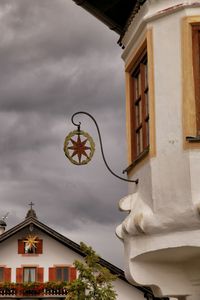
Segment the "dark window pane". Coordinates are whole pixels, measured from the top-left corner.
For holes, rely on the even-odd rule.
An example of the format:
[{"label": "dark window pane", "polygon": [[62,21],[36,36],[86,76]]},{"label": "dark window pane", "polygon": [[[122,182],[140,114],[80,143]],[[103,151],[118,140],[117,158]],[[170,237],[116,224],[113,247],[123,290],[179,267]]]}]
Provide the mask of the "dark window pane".
[{"label": "dark window pane", "polygon": [[137,159],[137,158],[145,149],[149,144],[149,105],[148,82],[148,75],[147,54],[145,50],[141,57],[137,61],[134,67],[132,72],[133,84],[133,101],[132,105],[133,109],[132,111],[133,127],[132,131],[133,147],[134,147],[132,152],[133,154],[133,160]]},{"label": "dark window pane", "polygon": [[60,268],[56,268],[56,278],[58,281],[62,281],[62,269]]},{"label": "dark window pane", "polygon": [[193,65],[194,79],[195,93],[196,111],[196,122],[197,134],[199,137],[200,133],[200,26],[198,25],[193,25],[193,33],[192,31],[193,37],[192,36],[193,44]]},{"label": "dark window pane", "polygon": [[139,101],[136,105],[135,110],[136,115],[135,113],[136,124],[136,127],[138,127],[142,121],[142,110],[141,101]]},{"label": "dark window pane", "polygon": [[148,66],[146,61],[145,68],[145,88],[148,87]]},{"label": "dark window pane", "polygon": [[143,150],[143,136],[142,131],[143,133],[142,127],[140,131],[139,130],[140,136],[140,152],[139,155]]},{"label": "dark window pane", "polygon": [[147,120],[146,125],[146,141],[148,147],[149,145],[149,123]]},{"label": "dark window pane", "polygon": [[0,282],[4,281],[3,280],[4,267],[3,269],[3,267],[0,267]]},{"label": "dark window pane", "polygon": [[137,133],[136,137],[137,145],[137,156],[139,156],[139,155],[143,150],[143,139],[142,128],[140,128]]},{"label": "dark window pane", "polygon": [[63,281],[68,281],[68,268],[63,268]]},{"label": "dark window pane", "polygon": [[146,109],[145,113],[146,117],[149,113],[149,100],[148,89],[147,92],[145,94],[145,111]]},{"label": "dark window pane", "polygon": [[68,272],[68,268],[66,267],[57,267],[56,270],[56,280],[59,281],[68,281],[69,274]]},{"label": "dark window pane", "polygon": [[25,268],[24,269],[24,282],[35,282],[36,280],[36,269],[31,267],[29,267],[31,268],[27,267]]},{"label": "dark window pane", "polygon": [[137,153],[137,157],[139,155],[140,151],[140,142],[139,133],[137,133],[136,138],[137,151],[136,155]]}]

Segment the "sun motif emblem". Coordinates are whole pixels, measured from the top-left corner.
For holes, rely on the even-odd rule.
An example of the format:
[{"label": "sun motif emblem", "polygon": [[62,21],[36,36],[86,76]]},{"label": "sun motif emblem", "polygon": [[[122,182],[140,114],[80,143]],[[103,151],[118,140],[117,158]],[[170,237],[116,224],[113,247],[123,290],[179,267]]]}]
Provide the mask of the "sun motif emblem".
[{"label": "sun motif emblem", "polygon": [[95,149],[95,145],[93,140],[91,136],[87,133],[81,130],[75,130],[77,131],[70,132],[66,138],[65,139],[64,146],[64,150],[65,154],[72,163],[78,165],[84,165],[88,163],[91,159],[94,153]]},{"label": "sun motif emblem", "polygon": [[39,238],[37,236],[29,235],[28,235],[24,241],[26,250],[33,250],[35,248],[36,250],[37,246],[37,242],[38,243],[40,242],[36,240]]}]

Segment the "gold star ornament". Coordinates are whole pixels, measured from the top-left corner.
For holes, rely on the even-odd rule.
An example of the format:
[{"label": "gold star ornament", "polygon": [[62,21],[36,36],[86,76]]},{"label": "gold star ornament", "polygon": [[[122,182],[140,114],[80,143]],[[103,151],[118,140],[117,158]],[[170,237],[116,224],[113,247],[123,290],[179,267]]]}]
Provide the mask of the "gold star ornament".
[{"label": "gold star ornament", "polygon": [[37,248],[37,243],[39,243],[39,241],[37,241],[38,237],[37,236],[29,235],[28,235],[24,241],[25,245],[25,246],[27,249],[28,250],[34,250],[32,249]]},{"label": "gold star ornament", "polygon": [[64,146],[64,150],[65,154],[70,161],[74,164],[79,165],[84,165],[88,163],[91,160],[95,150],[95,145],[93,140],[91,136],[87,133],[81,130],[75,130],[77,131],[70,132],[65,139]]}]

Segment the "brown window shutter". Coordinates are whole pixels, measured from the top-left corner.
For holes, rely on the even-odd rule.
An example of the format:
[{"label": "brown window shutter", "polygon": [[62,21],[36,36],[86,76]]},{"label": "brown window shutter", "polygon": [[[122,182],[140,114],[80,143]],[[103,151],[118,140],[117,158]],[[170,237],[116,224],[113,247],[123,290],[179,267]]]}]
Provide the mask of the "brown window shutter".
[{"label": "brown window shutter", "polygon": [[42,267],[38,267],[37,270],[37,281],[40,282],[44,282],[44,268]]},{"label": "brown window shutter", "polygon": [[37,254],[42,254],[43,252],[43,240],[38,240],[36,251]]},{"label": "brown window shutter", "polygon": [[16,268],[16,283],[22,283],[23,281],[23,268]]},{"label": "brown window shutter", "polygon": [[56,281],[56,268],[52,267],[50,267],[49,270],[49,281]]},{"label": "brown window shutter", "polygon": [[7,282],[11,282],[11,268],[4,268],[4,281]]},{"label": "brown window shutter", "polygon": [[24,244],[23,240],[18,240],[18,254],[24,254]]},{"label": "brown window shutter", "polygon": [[71,267],[69,268],[70,274],[70,279],[69,277],[70,281],[71,281],[75,280],[77,277],[77,272],[75,268],[76,267]]}]

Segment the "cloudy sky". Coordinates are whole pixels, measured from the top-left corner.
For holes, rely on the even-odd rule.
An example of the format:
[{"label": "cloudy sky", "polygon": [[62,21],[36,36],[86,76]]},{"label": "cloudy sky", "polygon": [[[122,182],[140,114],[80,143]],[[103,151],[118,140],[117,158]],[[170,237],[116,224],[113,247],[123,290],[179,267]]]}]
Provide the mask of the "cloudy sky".
[{"label": "cloudy sky", "polygon": [[101,130],[104,146],[105,154],[112,169],[120,175],[123,169],[127,166],[126,157],[125,130],[125,107],[123,62],[120,57],[122,51],[117,44],[118,36],[81,8],[74,4],[72,0],[0,0],[0,7],[0,159],[0,198],[1,204],[0,217],[9,212],[7,223],[9,228],[24,220],[30,201],[34,201],[38,219],[76,242],[84,241],[93,246],[102,257],[117,265],[122,267],[123,255],[122,243],[115,237],[115,228],[126,215],[118,211],[118,200],[127,194],[127,184],[112,176],[105,168],[100,153],[97,135],[93,124],[87,117],[81,116],[82,129],[89,132],[93,137],[96,143],[96,151],[92,161],[86,166],[74,166],[64,157],[63,144],[66,135],[75,128],[70,121],[71,115],[75,112],[81,110],[89,112],[96,118]]}]

